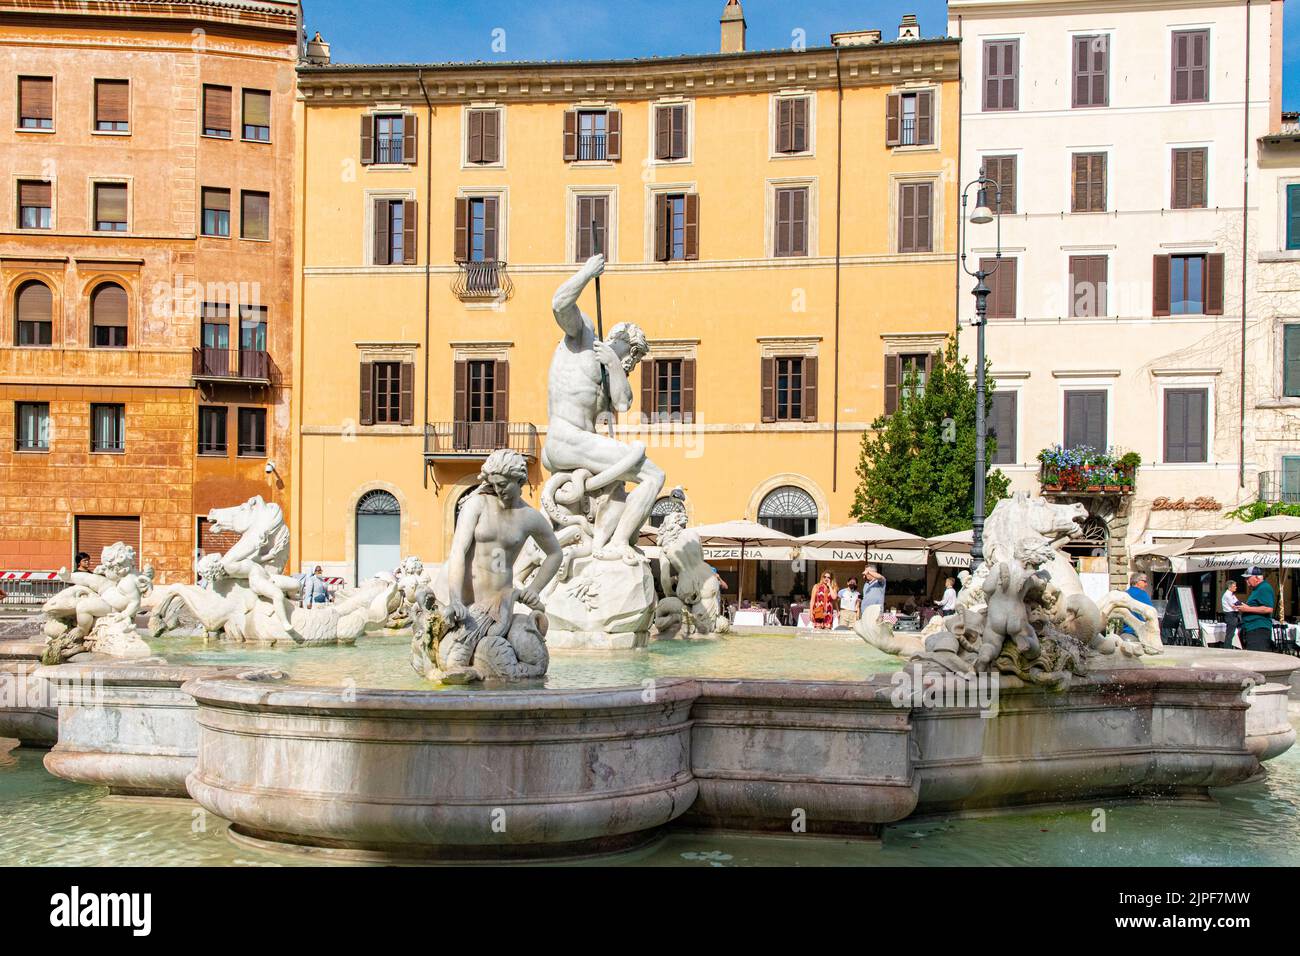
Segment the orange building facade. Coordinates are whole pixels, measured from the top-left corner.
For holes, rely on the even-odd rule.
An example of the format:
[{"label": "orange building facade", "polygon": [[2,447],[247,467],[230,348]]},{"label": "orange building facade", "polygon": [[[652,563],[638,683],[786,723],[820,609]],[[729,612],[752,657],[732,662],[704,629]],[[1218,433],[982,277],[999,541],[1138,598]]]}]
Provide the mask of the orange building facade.
[{"label": "orange building facade", "polygon": [[103,543],[126,539],[162,583],[191,580],[196,553],[210,544],[203,515],[257,494],[288,507],[292,338],[294,91],[301,29],[297,2],[134,4],[27,0],[0,3],[0,92],[0,167],[7,200],[0,209],[0,569],[57,570],[84,549],[97,561]]}]

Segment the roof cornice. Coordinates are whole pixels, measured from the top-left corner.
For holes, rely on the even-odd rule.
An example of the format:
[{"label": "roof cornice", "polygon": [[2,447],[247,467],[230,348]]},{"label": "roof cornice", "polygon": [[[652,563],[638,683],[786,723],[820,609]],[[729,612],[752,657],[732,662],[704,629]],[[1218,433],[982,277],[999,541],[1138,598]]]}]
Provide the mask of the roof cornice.
[{"label": "roof cornice", "polygon": [[299,66],[299,95],[310,104],[367,104],[373,102],[422,102],[420,76],[433,102],[455,102],[483,98],[505,101],[568,101],[585,98],[652,99],[667,95],[726,95],[742,91],[835,87],[838,51],[846,86],[891,85],[910,80],[957,82],[959,62],[959,40],[946,38],[873,45],[609,61]]},{"label": "roof cornice", "polygon": [[288,32],[293,39],[297,34],[297,3],[286,0],[134,0],[130,4],[112,0],[0,0],[0,15],[10,22],[40,23],[56,17],[59,22],[73,18],[97,24],[131,24],[158,23],[182,25],[219,25],[237,29],[277,33]]}]

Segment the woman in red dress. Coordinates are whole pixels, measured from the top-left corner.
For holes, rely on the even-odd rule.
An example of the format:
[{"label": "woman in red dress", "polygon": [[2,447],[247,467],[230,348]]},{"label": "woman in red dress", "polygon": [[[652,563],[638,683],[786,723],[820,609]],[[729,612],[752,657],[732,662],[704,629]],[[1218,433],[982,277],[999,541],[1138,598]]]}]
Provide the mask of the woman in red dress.
[{"label": "woman in red dress", "polygon": [[834,616],[836,591],[832,573],[828,571],[823,573],[820,581],[814,589],[811,598],[811,618],[815,629],[828,630],[832,627]]}]

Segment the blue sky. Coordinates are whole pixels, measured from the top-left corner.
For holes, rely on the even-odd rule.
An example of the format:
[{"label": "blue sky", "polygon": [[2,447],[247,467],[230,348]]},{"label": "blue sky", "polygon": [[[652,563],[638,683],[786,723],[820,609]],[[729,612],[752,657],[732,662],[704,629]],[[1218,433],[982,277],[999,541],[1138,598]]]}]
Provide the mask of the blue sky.
[{"label": "blue sky", "polygon": [[[414,62],[494,60],[601,59],[716,51],[722,0],[494,0],[477,2],[434,0],[305,0],[308,31],[319,30],[331,42],[333,58],[339,62]],[[946,2],[931,0],[744,0],[750,49],[768,49],[789,46],[794,30],[804,30],[809,46],[826,44],[832,31],[878,27],[889,37],[905,13],[917,13],[925,37],[946,33]],[[1286,4],[1284,97],[1286,109],[1300,109],[1300,0]],[[504,53],[493,49],[496,30],[504,30]]]}]

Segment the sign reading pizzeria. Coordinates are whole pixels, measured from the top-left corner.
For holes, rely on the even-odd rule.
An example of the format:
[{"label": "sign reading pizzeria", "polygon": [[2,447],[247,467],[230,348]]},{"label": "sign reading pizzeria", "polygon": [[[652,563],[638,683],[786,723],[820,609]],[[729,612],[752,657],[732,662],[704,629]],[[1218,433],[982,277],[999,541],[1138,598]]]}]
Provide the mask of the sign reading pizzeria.
[{"label": "sign reading pizzeria", "polygon": [[1222,505],[1217,499],[1210,497],[1200,497],[1190,500],[1186,498],[1173,499],[1168,497],[1160,497],[1153,500],[1152,511],[1185,511],[1216,512],[1222,510]]}]

